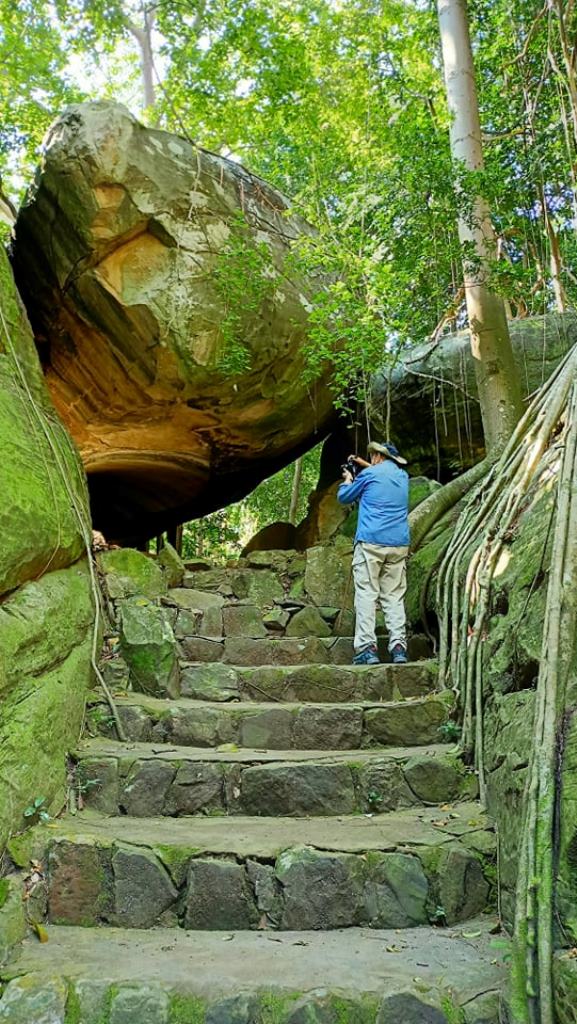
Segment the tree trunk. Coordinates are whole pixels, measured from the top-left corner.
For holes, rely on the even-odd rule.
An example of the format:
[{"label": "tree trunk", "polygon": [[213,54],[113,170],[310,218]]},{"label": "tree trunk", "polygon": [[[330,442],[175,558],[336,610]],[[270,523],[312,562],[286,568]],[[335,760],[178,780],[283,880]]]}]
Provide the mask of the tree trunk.
[{"label": "tree trunk", "polygon": [[129,30],[137,41],[140,51],[140,57],[143,92],[143,112],[150,111],[155,105],[156,99],[154,81],[154,66],[152,44],[152,33],[155,17],[155,8],[145,11],[143,28],[130,21],[127,22]]},{"label": "tree trunk", "polygon": [[294,471],[288,520],[292,525],[296,525],[299,498],[300,494],[300,488],[302,476],[303,463],[302,456],[294,462]]},{"label": "tree trunk", "polygon": [[[489,451],[503,448],[522,413],[521,396],[514,364],[503,300],[488,288],[489,259],[496,252],[496,242],[486,201],[477,195],[472,202],[471,214],[459,219],[459,236],[463,251],[463,272],[467,308],[486,447]],[[451,117],[450,136],[452,157],[456,165],[478,172],[483,170],[482,144],[474,69],[465,0],[438,0],[438,11],[448,104]]]}]

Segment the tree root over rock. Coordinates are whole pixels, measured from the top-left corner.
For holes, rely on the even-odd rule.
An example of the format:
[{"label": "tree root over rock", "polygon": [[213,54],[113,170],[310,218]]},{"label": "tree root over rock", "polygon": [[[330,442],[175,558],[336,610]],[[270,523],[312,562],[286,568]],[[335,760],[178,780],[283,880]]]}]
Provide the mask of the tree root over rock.
[{"label": "tree root over rock", "polygon": [[533,740],[518,877],[513,967],[512,1024],[554,1024],[552,969],[554,878],[554,816],[556,803],[558,742],[564,711],[568,674],[573,660],[577,622],[577,347],[572,349],[530,405],[502,454],[491,464],[483,463],[483,477],[472,491],[445,552],[438,572],[436,601],[440,620],[440,685],[452,686],[458,697],[463,719],[463,750],[478,770],[481,799],[486,800],[486,784],[483,751],[483,643],[491,610],[492,582],[532,482],[541,470],[544,453],[555,443],[560,453],[556,515],[539,676],[537,686]]}]

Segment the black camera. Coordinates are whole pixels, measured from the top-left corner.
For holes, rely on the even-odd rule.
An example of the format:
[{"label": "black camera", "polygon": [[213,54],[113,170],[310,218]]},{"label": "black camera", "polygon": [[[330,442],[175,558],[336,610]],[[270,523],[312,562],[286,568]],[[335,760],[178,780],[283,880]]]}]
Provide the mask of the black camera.
[{"label": "black camera", "polygon": [[345,463],[340,466],[342,470],[350,473],[354,479],[358,473],[361,467],[352,459],[350,457]]}]

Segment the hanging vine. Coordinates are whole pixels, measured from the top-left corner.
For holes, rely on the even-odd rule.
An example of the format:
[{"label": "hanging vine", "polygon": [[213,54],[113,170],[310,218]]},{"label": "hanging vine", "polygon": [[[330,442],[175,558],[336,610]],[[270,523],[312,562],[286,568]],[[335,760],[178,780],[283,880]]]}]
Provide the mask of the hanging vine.
[{"label": "hanging vine", "polygon": [[[55,432],[50,426],[47,418],[35,399],[13,343],[4,312],[0,306],[0,319],[8,353],[13,363],[27,401],[24,404],[35,433],[39,430],[44,437],[53,457],[57,473],[65,489],[84,544],[89,570],[94,609],[94,618],[91,654],[91,666],[108,702],[117,732],[118,738],[123,742],[126,738],[114,699],[100,671],[98,664],[98,653],[102,615],[99,590],[92,552],[92,539],[90,513],[87,504],[83,503],[77,492],[70,482],[66,465],[66,459]],[[55,493],[54,470],[46,461],[46,471],[53,494]],[[72,448],[72,443],[64,433],[68,445]],[[51,559],[43,570],[46,571]]]}]

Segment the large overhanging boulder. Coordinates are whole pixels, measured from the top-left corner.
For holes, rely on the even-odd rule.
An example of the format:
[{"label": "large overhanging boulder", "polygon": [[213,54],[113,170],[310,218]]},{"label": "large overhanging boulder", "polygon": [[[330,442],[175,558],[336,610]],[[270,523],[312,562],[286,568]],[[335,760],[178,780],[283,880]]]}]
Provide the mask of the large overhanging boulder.
[{"label": "large overhanging boulder", "polygon": [[112,539],[136,541],[236,500],[321,438],[332,415],[330,393],[319,385],[312,392],[305,379],[303,345],[310,302],[320,283],[303,279],[287,259],[294,240],[312,228],[289,212],[286,198],[235,163],[195,147],[183,138],[141,125],[120,105],[102,102],[72,106],[52,125],[36,184],[18,216],[14,249],[14,272],[32,320],[53,401],[78,444],[89,477],[94,523]]},{"label": "large overhanging boulder", "polygon": [[[387,392],[390,386],[390,414],[391,432],[403,454],[410,462],[411,472],[448,480],[476,462],[484,455],[483,433],[468,330],[444,336],[438,344],[412,347],[402,354],[392,371],[385,369],[376,375],[371,384],[371,416],[376,432],[382,435],[387,417]],[[509,326],[515,362],[524,398],[530,396],[546,381],[563,356],[577,341],[577,317],[574,313],[553,314],[511,321]]]}]

